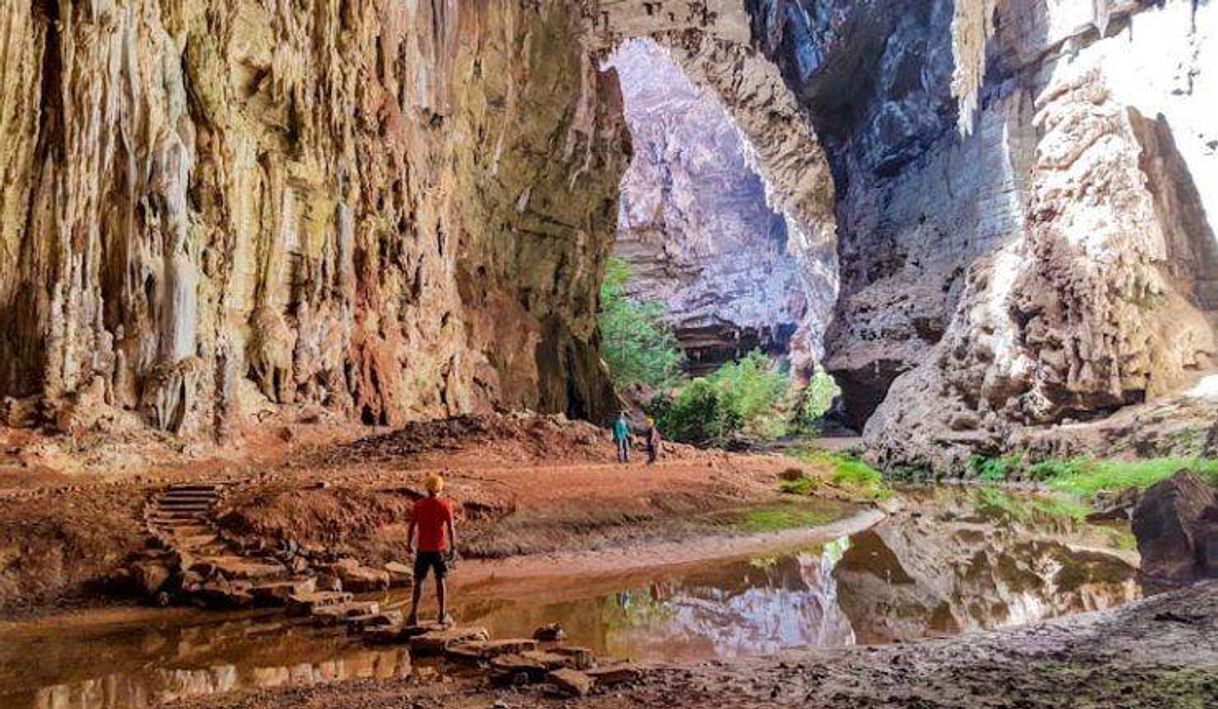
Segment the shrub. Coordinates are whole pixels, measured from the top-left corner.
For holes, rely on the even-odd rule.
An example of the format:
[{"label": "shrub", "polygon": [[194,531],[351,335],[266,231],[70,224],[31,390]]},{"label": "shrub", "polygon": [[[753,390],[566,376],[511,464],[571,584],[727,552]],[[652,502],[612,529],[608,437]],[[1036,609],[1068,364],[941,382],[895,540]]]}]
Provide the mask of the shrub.
[{"label": "shrub", "polygon": [[812,377],[800,393],[793,423],[799,432],[811,435],[819,435],[821,431],[821,420],[831,407],[834,400],[842,392],[833,377],[818,364]]},{"label": "shrub", "polygon": [[657,390],[672,386],[680,375],[683,357],[672,329],[662,320],[666,307],[658,301],[634,302],[625,296],[625,284],[629,277],[629,268],[622,259],[610,258],[607,263],[605,277],[600,290],[601,307],[598,318],[602,341],[602,350],[613,384],[620,391],[637,385]]},{"label": "shrub", "polygon": [[755,350],[737,362],[726,364],[708,377],[694,379],[678,391],[673,398],[656,397],[649,409],[668,438],[684,442],[721,445],[739,433],[758,440],[773,440],[786,434],[788,424],[778,403],[788,389],[788,377],[771,368],[769,358]]}]

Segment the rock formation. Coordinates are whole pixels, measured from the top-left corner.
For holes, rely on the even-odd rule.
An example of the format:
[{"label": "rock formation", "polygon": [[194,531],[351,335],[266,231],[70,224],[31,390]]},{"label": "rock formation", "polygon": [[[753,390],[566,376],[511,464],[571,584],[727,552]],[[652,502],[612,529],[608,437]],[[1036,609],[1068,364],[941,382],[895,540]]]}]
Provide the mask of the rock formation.
[{"label": "rock formation", "polygon": [[1217,95],[1212,44],[1218,12],[1193,2],[1037,4],[1026,0],[980,0],[817,4],[773,0],[754,3],[754,31],[810,115],[834,169],[842,291],[827,343],[827,365],[842,385],[849,419],[865,431],[878,463],[956,467],[971,449],[1003,449],[1013,428],[1102,416],[1122,406],[1178,390],[1208,367],[1215,347],[1211,318],[1215,246],[1207,215],[1218,211],[1218,201],[1206,193],[1218,174],[1214,127],[1202,117]]},{"label": "rock formation", "polygon": [[612,402],[596,349],[595,292],[616,216],[617,185],[628,151],[616,78],[601,71],[579,42],[581,17],[568,3],[355,1],[279,3],[245,0],[169,3],[134,0],[12,1],[0,13],[0,175],[0,396],[36,398],[45,420],[80,401],[175,432],[223,430],[264,409],[311,403],[368,423],[384,424],[502,406],[593,415]]},{"label": "rock formation", "polygon": [[627,295],[637,300],[659,300],[667,306],[668,319],[687,357],[687,371],[703,374],[757,347],[775,356],[786,355],[792,333],[804,319],[806,307],[795,260],[789,252],[786,220],[767,205],[764,183],[748,164],[747,147],[716,96],[692,84],[662,48],[648,40],[630,40],[609,58],[620,79],[634,152],[621,186],[620,214],[613,252],[630,266]]},{"label": "rock formation", "polygon": [[1133,527],[1142,561],[1142,573],[1153,582],[1186,582],[1218,576],[1218,496],[1208,483],[1192,471],[1181,470],[1168,479],[1163,480],[1146,490],[1134,508]]}]

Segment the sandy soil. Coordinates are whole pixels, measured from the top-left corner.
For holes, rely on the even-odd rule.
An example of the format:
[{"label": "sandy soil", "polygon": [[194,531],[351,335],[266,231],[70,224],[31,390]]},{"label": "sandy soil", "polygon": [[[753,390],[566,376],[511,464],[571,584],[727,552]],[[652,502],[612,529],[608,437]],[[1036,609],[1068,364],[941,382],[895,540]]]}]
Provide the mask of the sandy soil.
[{"label": "sandy soil", "polygon": [[[735,532],[733,525],[747,509],[776,502],[778,475],[796,466],[813,475],[819,471],[786,457],[730,454],[671,445],[661,464],[619,466],[606,430],[560,417],[507,415],[414,424],[395,431],[378,431],[358,437],[345,427],[296,425],[246,434],[248,456],[174,454],[155,441],[143,440],[145,466],[135,465],[138,443],[49,439],[10,429],[0,431],[6,453],[0,457],[0,613],[11,616],[84,602],[94,604],[109,593],[122,592],[120,570],[126,557],[145,544],[143,506],[154,491],[169,483],[199,480],[226,483],[226,494],[215,521],[230,538],[273,545],[283,540],[348,552],[372,564],[402,557],[409,508],[430,471],[444,474],[450,496],[459,503],[461,548],[465,557],[501,558],[592,549],[614,549]],[[816,506],[826,522],[855,512],[845,492],[828,489]],[[118,458],[127,462],[118,469],[94,463]],[[60,456],[76,445],[80,455]]]},{"label": "sandy soil", "polygon": [[576,707],[582,709],[622,709],[640,707],[755,707],[790,706],[859,709],[889,707],[958,709],[1075,707],[1101,709],[1180,709],[1218,706],[1218,582],[1212,582],[1133,604],[1114,612],[1086,614],[1009,630],[973,633],[948,640],[888,646],[793,652],[775,656],[696,665],[645,667],[640,683],[608,689],[582,699],[554,698],[544,686],[522,689],[493,689],[481,678],[454,676],[379,682],[362,681],[309,688],[268,690],[191,702],[174,706],[239,708],[278,707],[377,709],[384,707]]}]

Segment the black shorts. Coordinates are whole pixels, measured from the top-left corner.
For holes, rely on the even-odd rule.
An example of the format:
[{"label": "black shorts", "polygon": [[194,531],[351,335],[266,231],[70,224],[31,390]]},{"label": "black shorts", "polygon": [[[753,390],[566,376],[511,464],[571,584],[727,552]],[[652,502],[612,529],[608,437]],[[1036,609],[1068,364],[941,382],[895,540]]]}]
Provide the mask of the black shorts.
[{"label": "black shorts", "polygon": [[415,583],[422,582],[427,576],[429,569],[434,572],[436,579],[444,579],[448,572],[445,552],[425,551],[420,551],[416,553],[414,564],[414,577]]}]

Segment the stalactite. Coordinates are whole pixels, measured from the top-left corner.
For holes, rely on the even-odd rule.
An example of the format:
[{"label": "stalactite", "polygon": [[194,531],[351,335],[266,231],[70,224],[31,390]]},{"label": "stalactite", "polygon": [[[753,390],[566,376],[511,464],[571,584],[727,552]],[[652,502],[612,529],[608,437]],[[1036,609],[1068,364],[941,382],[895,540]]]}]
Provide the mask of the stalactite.
[{"label": "stalactite", "polygon": [[995,0],[956,0],[952,24],[952,45],[955,64],[951,83],[952,95],[956,98],[958,107],[958,131],[966,136],[972,133],[975,113],[978,107],[980,90],[984,79],[986,63],[986,44],[994,31],[993,19]]}]

